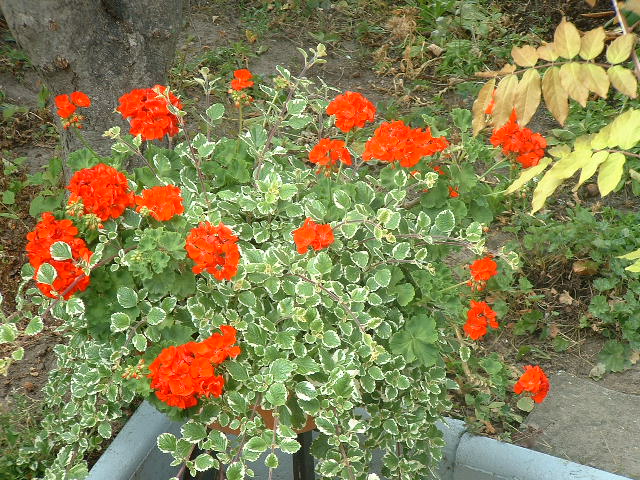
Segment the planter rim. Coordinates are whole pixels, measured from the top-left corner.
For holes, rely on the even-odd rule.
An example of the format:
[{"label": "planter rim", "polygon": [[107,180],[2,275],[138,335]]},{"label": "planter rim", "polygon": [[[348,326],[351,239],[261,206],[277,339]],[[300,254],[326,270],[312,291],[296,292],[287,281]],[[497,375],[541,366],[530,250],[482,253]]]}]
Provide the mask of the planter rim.
[{"label": "planter rim", "polygon": [[[569,478],[578,480],[632,480],[627,477],[622,476],[525,448],[488,438],[474,435],[468,432],[463,421],[447,417],[436,425],[443,432],[445,443],[442,461],[439,468],[439,476],[441,480],[564,480]],[[90,471],[87,480],[132,480],[138,471],[144,467],[145,460],[159,451],[156,446],[156,437],[163,432],[179,433],[181,423],[172,421],[145,401],[136,411]],[[156,464],[158,459],[166,459],[165,475],[167,479],[172,476],[169,465],[168,456],[161,454],[153,460]],[[152,478],[163,478],[161,475]]]}]

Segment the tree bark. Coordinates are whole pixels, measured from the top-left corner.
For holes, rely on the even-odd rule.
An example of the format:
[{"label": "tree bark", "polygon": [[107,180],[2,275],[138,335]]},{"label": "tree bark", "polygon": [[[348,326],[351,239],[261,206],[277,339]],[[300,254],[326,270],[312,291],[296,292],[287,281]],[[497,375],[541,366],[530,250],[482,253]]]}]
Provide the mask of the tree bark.
[{"label": "tree bark", "polygon": [[[120,125],[125,133],[129,125],[114,111],[121,95],[135,88],[146,88],[158,84],[166,84],[167,75],[174,57],[179,32],[183,25],[185,0],[0,0],[0,8],[16,41],[26,52],[53,96],[79,90],[89,95],[93,105],[78,110],[84,117],[82,133],[90,145],[100,154],[109,155],[111,141],[102,137],[103,132],[114,125]],[[82,147],[80,140],[71,132],[63,130],[58,122],[63,146],[66,153]]]}]

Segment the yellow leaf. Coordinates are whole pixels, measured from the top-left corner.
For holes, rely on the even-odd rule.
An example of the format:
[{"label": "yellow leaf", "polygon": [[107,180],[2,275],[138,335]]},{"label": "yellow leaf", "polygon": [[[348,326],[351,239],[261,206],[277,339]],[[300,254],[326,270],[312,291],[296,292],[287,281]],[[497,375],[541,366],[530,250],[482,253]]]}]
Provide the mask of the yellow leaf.
[{"label": "yellow leaf", "polygon": [[528,69],[523,75],[518,84],[515,103],[518,121],[521,126],[525,126],[530,120],[537,110],[540,103],[541,96],[540,75],[538,71],[534,69]]},{"label": "yellow leaf", "polygon": [[606,35],[603,27],[598,27],[585,33],[581,38],[580,55],[584,60],[590,60],[595,58],[601,53],[604,48]]},{"label": "yellow leaf", "polygon": [[627,0],[624,4],[620,3],[620,7],[637,14],[640,15],[640,0]]},{"label": "yellow leaf", "polygon": [[615,257],[617,258],[631,260],[633,260],[640,259],[640,248],[636,250],[631,252],[620,256]]},{"label": "yellow leaf", "polygon": [[580,168],[579,157],[574,151],[571,154],[563,158],[554,164],[551,169],[547,171],[536,187],[533,193],[532,206],[532,214],[539,210],[543,207],[546,200],[557,188],[566,179],[570,177]]},{"label": "yellow leaf", "polygon": [[620,92],[632,98],[636,98],[637,94],[637,80],[633,72],[619,65],[614,65],[608,69],[607,73],[612,85]]},{"label": "yellow leaf", "polygon": [[559,56],[555,49],[553,44],[545,42],[543,45],[539,46],[537,50],[538,55],[541,59],[552,62],[556,60]]},{"label": "yellow leaf", "polygon": [[580,34],[576,26],[564,19],[557,27],[554,34],[554,48],[560,57],[568,59],[572,59],[579,53],[581,44]]},{"label": "yellow leaf", "polygon": [[589,91],[585,85],[581,73],[581,67],[579,63],[575,62],[571,62],[563,65],[560,68],[560,78],[563,89],[568,93],[569,97],[577,101],[582,107],[586,107]]},{"label": "yellow leaf", "polygon": [[532,179],[539,174],[550,164],[552,160],[547,157],[543,157],[537,165],[523,170],[522,171],[519,176],[508,188],[505,192],[506,195],[511,194],[519,190]]},{"label": "yellow leaf", "polygon": [[537,63],[539,56],[536,48],[530,45],[526,45],[522,47],[512,47],[511,55],[517,65],[524,67],[533,67]]},{"label": "yellow leaf", "polygon": [[518,80],[516,75],[512,74],[505,77],[498,83],[496,91],[494,108],[492,116],[492,125],[499,128],[507,122],[515,105],[515,97],[518,85]]},{"label": "yellow leaf", "polygon": [[606,57],[608,62],[615,65],[628,59],[630,55],[636,39],[634,34],[625,34],[614,40],[607,48]]},{"label": "yellow leaf", "polygon": [[555,158],[562,158],[570,154],[571,153],[571,149],[568,145],[564,144],[560,144],[552,147],[547,150],[547,153],[551,155]]},{"label": "yellow leaf", "polygon": [[640,261],[636,261],[636,262],[629,266],[625,268],[625,270],[636,273],[640,272]]},{"label": "yellow leaf", "polygon": [[542,80],[542,91],[546,105],[549,110],[557,121],[563,126],[568,114],[569,107],[568,102],[568,95],[562,86],[560,75],[560,69],[557,67],[550,67],[545,73]]},{"label": "yellow leaf", "polygon": [[585,0],[588,5],[592,8],[596,6],[597,0]]},{"label": "yellow leaf", "polygon": [[495,87],[496,79],[492,79],[485,84],[480,90],[476,99],[473,104],[472,110],[473,116],[472,122],[473,132],[474,137],[486,126],[485,116],[485,112],[491,101]]},{"label": "yellow leaf", "polygon": [[612,148],[619,147],[624,150],[628,150],[634,147],[640,140],[640,111],[631,109],[625,112],[614,119],[610,126],[609,140],[606,147]]},{"label": "yellow leaf", "polygon": [[622,177],[624,169],[624,164],[626,160],[623,154],[619,152],[609,154],[606,160],[600,166],[598,174],[597,183],[601,196],[603,197],[609,194],[617,185]]},{"label": "yellow leaf", "polygon": [[580,186],[594,175],[598,168],[609,156],[609,152],[604,151],[600,151],[593,154],[589,160],[589,161],[584,164],[581,170],[579,181],[573,189],[574,192],[578,190]]},{"label": "yellow leaf", "polygon": [[591,63],[581,64],[581,71],[585,86],[591,91],[603,98],[606,98],[609,90],[610,82],[606,72],[602,67]]}]

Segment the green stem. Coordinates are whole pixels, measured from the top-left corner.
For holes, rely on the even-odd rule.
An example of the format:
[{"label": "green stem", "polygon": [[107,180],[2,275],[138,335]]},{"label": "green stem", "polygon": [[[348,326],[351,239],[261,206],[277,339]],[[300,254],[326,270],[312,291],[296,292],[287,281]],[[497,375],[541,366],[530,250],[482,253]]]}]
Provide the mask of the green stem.
[{"label": "green stem", "polygon": [[488,169],[480,176],[479,175],[479,180],[480,180],[484,179],[486,175],[487,175],[492,171],[500,167],[504,164],[510,162],[510,160],[509,159],[505,159],[498,162],[496,163]]},{"label": "green stem", "polygon": [[89,150],[95,157],[99,158],[100,156],[95,151],[89,144],[78,128],[74,128],[73,130],[79,139],[83,146]]}]

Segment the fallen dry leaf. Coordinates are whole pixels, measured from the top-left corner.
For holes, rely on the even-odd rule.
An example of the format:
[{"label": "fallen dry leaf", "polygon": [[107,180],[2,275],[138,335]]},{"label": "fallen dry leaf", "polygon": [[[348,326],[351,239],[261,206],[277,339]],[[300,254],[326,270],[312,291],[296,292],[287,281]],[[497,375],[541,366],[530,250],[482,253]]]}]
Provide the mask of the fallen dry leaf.
[{"label": "fallen dry leaf", "polygon": [[553,324],[551,324],[549,330],[549,335],[551,338],[555,338],[560,332],[560,330],[557,325]]},{"label": "fallen dry leaf", "polygon": [[578,275],[585,276],[590,276],[595,275],[598,271],[599,265],[595,262],[591,260],[578,260],[573,263],[572,268],[573,272]]},{"label": "fallen dry leaf", "polygon": [[575,301],[568,292],[568,291],[564,290],[563,293],[559,295],[558,299],[561,304],[568,305],[572,305]]}]

